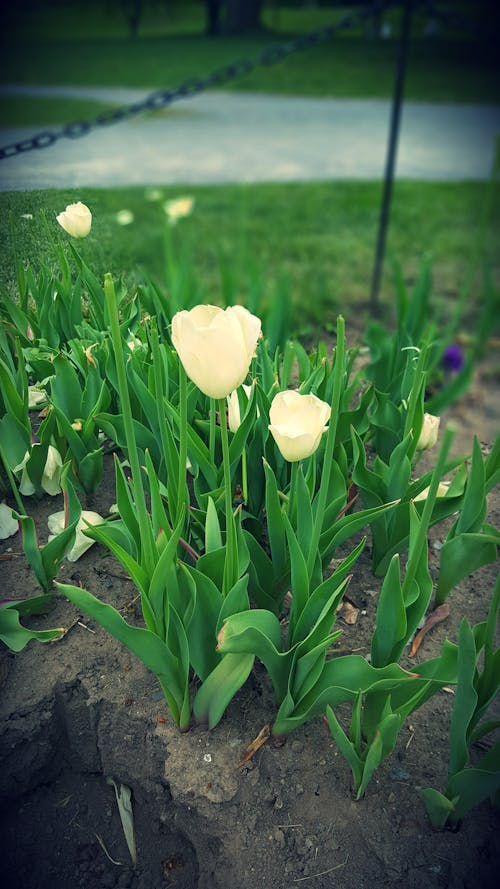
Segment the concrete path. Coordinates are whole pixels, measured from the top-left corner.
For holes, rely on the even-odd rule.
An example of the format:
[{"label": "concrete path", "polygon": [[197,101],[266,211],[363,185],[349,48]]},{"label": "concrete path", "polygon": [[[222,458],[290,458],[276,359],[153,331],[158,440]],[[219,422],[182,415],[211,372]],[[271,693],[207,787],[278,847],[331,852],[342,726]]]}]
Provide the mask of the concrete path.
[{"label": "concrete path", "polygon": [[[381,178],[384,170],[390,103],[382,100],[313,99],[239,93],[209,92],[176,103],[163,115],[141,117],[99,130],[77,140],[62,139],[50,148],[26,153],[0,161],[0,190],[11,190],[157,184],[187,184],[348,179],[364,180]],[[397,164],[398,179],[457,181],[488,179],[492,167],[496,139],[500,132],[500,106],[455,105],[408,102],[404,105]],[[92,99],[119,104],[140,100],[148,94],[142,90],[101,88],[1,86],[0,101],[3,95],[48,95]],[[0,130],[0,147],[27,138],[45,128],[32,126]]]}]

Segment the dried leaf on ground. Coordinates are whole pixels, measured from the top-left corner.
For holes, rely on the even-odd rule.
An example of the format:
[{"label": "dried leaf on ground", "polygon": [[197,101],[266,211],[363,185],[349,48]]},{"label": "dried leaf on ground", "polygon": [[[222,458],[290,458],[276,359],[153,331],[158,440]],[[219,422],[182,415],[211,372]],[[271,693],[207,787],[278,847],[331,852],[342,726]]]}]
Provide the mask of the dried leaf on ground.
[{"label": "dried leaf on ground", "polygon": [[445,602],[434,610],[427,618],[423,626],[416,634],[412,643],[409,655],[411,657],[415,656],[421,644],[424,637],[432,627],[446,619],[450,613],[449,605]]},{"label": "dried leaf on ground", "polygon": [[349,625],[356,625],[358,618],[360,609],[355,607],[353,604],[346,600],[341,603],[341,604],[337,610],[337,613],[344,622]]},{"label": "dried leaf on ground", "polygon": [[246,764],[269,738],[270,734],[270,728],[269,724],[266,724],[255,738],[246,749],[241,761],[237,764],[239,768]]}]

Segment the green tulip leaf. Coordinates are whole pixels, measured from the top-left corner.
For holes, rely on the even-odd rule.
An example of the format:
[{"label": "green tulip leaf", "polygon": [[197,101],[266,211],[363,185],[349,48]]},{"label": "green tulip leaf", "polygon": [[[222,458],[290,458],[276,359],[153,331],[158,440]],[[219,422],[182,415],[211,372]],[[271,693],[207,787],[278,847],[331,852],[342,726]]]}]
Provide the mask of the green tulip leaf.
[{"label": "green tulip leaf", "polygon": [[424,802],[426,811],[433,827],[437,829],[444,828],[450,816],[455,810],[454,802],[434,788],[426,788],[420,792]]},{"label": "green tulip leaf", "polygon": [[197,722],[208,722],[208,727],[211,729],[217,725],[235,694],[242,686],[250,674],[254,661],[254,656],[250,654],[226,654],[215,668],[204,681],[196,694],[193,704],[193,713]]},{"label": "green tulip leaf", "polygon": [[266,491],[265,495],[267,527],[269,542],[275,575],[279,577],[284,574],[288,564],[287,543],[285,528],[284,516],[279,498],[275,475],[269,464],[264,459],[264,468],[266,479]]},{"label": "green tulip leaf", "polygon": [[58,590],[78,607],[136,655],[160,680],[169,691],[173,705],[172,715],[175,721],[179,722],[185,698],[185,685],[177,658],[172,655],[164,641],[155,633],[147,629],[129,625],[122,617],[119,612],[107,603],[103,603],[86,590],[72,585],[56,583]]},{"label": "green tulip leaf", "polygon": [[436,605],[442,604],[446,599],[450,591],[462,580],[484,565],[496,561],[497,557],[497,548],[500,543],[500,532],[486,524],[481,532],[469,533],[461,533],[446,541],[442,548],[440,555],[440,567],[438,585],[436,593]]},{"label": "green tulip leaf", "polygon": [[209,553],[222,547],[222,536],[217,511],[213,499],[209,496],[208,501],[205,525],[205,551]]}]

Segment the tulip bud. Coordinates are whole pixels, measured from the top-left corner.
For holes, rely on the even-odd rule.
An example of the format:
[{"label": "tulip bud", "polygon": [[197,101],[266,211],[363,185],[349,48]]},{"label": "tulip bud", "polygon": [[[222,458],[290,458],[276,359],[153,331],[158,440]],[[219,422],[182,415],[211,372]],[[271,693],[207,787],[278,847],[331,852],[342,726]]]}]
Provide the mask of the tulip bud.
[{"label": "tulip bud", "polygon": [[225,310],[211,305],[199,305],[188,311],[180,311],[172,318],[172,341],[181,362],[188,376],[205,395],[214,398],[224,398],[241,385],[248,373],[251,361],[255,353],[257,342],[261,333],[261,321],[241,306],[229,307]]},{"label": "tulip bud", "polygon": [[425,450],[431,448],[436,444],[439,430],[440,418],[424,412],[422,429],[417,444],[417,450]]},{"label": "tulip bud", "polygon": [[293,389],[277,393],[271,404],[269,429],[284,458],[291,463],[311,456],[319,446],[322,434],[326,429],[325,423],[330,417],[331,409],[329,405],[311,394],[303,395]]},{"label": "tulip bud", "polygon": [[[436,496],[438,498],[442,498],[447,496],[449,488],[449,482],[439,482],[437,491]],[[414,502],[425,501],[427,498],[430,490],[430,486],[428,486],[414,498]]]},{"label": "tulip bud", "polygon": [[73,204],[67,205],[66,210],[58,215],[56,218],[61,227],[71,236],[77,238],[84,238],[89,234],[92,222],[92,215],[88,207],[81,202],[78,202]]},{"label": "tulip bud", "polygon": [[[230,431],[233,433],[237,431],[241,424],[241,418],[238,394],[238,390],[234,390],[227,398],[228,408],[228,423]],[[250,399],[251,391],[251,386],[243,384],[243,389],[248,399]]]}]

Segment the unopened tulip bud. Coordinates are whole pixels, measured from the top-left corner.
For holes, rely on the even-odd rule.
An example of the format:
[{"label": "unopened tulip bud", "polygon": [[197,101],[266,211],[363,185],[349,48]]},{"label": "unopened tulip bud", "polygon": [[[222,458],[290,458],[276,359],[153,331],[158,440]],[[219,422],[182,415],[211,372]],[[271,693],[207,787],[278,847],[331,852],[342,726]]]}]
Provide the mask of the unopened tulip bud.
[{"label": "unopened tulip bud", "polygon": [[[241,424],[241,418],[238,394],[238,390],[234,390],[227,398],[228,408],[228,423],[230,431],[234,433],[237,431]],[[251,391],[251,386],[243,384],[243,389],[248,399],[250,399]]]},{"label": "unopened tulip bud", "polygon": [[[447,496],[449,488],[449,482],[439,482],[436,497],[438,498],[442,498]],[[414,498],[414,502],[425,501],[427,498],[430,490],[430,486],[428,486]]]},{"label": "unopened tulip bud", "polygon": [[424,412],[422,429],[417,444],[417,450],[425,450],[434,447],[437,441],[440,421],[440,417],[435,416]]}]

